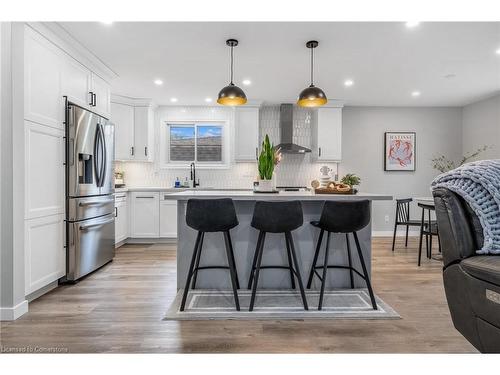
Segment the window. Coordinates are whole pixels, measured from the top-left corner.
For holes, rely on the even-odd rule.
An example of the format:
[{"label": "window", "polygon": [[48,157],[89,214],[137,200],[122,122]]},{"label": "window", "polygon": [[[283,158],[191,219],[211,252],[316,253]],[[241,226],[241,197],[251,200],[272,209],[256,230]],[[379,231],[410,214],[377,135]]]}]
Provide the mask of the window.
[{"label": "window", "polygon": [[228,157],[225,123],[212,123],[208,122],[190,123],[166,123],[165,125],[161,143],[163,153],[164,167],[184,166],[188,163],[195,162],[207,166],[217,166],[224,167]]}]

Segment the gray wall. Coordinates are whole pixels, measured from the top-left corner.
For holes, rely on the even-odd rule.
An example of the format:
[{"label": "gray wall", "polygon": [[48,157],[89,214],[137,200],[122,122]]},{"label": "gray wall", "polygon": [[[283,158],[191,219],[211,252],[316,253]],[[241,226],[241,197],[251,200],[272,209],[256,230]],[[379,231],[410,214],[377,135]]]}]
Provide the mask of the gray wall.
[{"label": "gray wall", "polygon": [[468,154],[485,145],[492,146],[478,157],[480,159],[500,159],[500,93],[495,96],[466,106],[462,109],[463,127],[463,152]]},{"label": "gray wall", "polygon": [[[356,173],[362,178],[361,190],[374,193],[385,193],[390,194],[397,198],[402,197],[415,197],[430,196],[430,181],[439,173],[432,168],[431,159],[437,154],[441,153],[450,158],[458,159],[462,151],[462,108],[432,107],[407,108],[389,107],[343,107],[342,161],[339,166],[339,174]],[[385,172],[383,165],[384,135],[385,131],[416,131],[416,172]],[[373,209],[373,231],[392,231],[394,223],[395,202],[375,202]],[[411,210],[412,216],[416,218],[420,213],[415,204]],[[385,220],[386,215],[390,218]]]}]

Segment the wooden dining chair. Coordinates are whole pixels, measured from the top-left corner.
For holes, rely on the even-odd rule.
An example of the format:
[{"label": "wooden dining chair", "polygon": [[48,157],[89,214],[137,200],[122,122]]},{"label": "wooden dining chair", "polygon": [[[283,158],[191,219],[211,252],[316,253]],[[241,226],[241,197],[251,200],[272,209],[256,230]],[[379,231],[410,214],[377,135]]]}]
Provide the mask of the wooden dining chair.
[{"label": "wooden dining chair", "polygon": [[421,220],[410,220],[410,203],[414,200],[411,198],[405,198],[403,199],[396,199],[396,209],[394,230],[392,247],[392,251],[394,251],[395,247],[396,234],[398,226],[406,226],[406,231],[405,248],[408,244],[408,234],[410,226],[414,226],[421,227]]}]

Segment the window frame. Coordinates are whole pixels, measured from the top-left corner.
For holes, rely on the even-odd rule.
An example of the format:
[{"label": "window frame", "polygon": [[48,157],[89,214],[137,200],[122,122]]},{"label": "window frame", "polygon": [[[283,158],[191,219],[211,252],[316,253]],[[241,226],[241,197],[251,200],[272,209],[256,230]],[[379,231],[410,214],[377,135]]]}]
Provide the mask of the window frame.
[{"label": "window frame", "polygon": [[[160,139],[160,168],[165,169],[183,169],[188,168],[192,162],[196,163],[197,168],[202,169],[229,169],[230,153],[230,138],[228,122],[224,120],[204,120],[178,121],[161,120]],[[191,160],[192,161],[174,161],[170,160],[170,126],[177,127],[195,127],[195,159],[197,158],[198,126],[220,126],[222,135],[222,147],[221,154],[222,160],[219,162],[211,162]]]}]

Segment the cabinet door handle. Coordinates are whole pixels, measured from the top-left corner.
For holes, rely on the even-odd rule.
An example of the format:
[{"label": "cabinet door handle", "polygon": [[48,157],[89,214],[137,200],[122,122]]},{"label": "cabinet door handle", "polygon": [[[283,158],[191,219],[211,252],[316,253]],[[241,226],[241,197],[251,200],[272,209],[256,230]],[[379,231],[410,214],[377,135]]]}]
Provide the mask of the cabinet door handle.
[{"label": "cabinet door handle", "polygon": [[94,100],[94,93],[91,91],[89,92],[90,96],[90,101],[89,105],[92,106],[93,106]]},{"label": "cabinet door handle", "polygon": [[118,207],[115,207],[115,217],[119,216],[118,215]]},{"label": "cabinet door handle", "polygon": [[133,155],[134,157],[134,147],[132,146],[130,150],[132,150],[130,152],[132,157]]},{"label": "cabinet door handle", "polygon": [[260,159],[259,158],[258,153],[258,147],[256,147],[255,150],[256,160]]},{"label": "cabinet door handle", "polygon": [[319,152],[318,156],[321,157],[321,147],[319,147]]},{"label": "cabinet door handle", "polygon": [[144,150],[145,156],[148,156],[148,147],[146,146]]},{"label": "cabinet door handle", "polygon": [[93,106],[95,107],[97,102],[96,95],[97,94],[93,93]]},{"label": "cabinet door handle", "polygon": [[156,197],[152,196],[136,196],[137,199],[153,199]]}]

